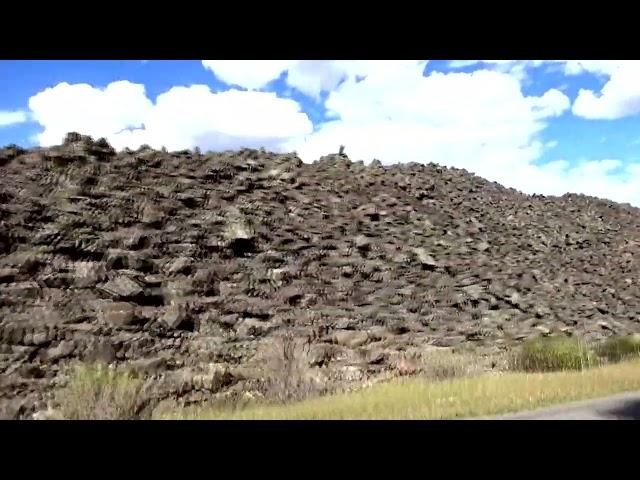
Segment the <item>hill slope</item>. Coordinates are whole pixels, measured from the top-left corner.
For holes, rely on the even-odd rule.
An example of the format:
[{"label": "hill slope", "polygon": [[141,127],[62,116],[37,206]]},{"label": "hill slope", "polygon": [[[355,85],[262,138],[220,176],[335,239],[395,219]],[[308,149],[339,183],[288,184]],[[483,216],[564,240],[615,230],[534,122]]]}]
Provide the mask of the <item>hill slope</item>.
[{"label": "hill slope", "polygon": [[366,166],[335,154],[305,165],[293,154],[282,155],[252,150],[219,153],[139,151],[116,152],[104,141],[69,133],[63,146],[26,151],[12,146],[0,151],[0,403],[15,416],[42,408],[64,365],[74,359],[127,362],[154,378],[159,396],[198,402],[226,389],[247,390],[258,381],[262,349],[285,330],[306,341],[308,363],[333,382],[357,382],[390,369],[402,352],[469,343],[494,349],[542,332],[564,331],[592,338],[639,330],[640,300],[636,246],[640,238],[639,211],[635,208],[576,194],[559,197],[528,196],[460,170],[428,165]]}]

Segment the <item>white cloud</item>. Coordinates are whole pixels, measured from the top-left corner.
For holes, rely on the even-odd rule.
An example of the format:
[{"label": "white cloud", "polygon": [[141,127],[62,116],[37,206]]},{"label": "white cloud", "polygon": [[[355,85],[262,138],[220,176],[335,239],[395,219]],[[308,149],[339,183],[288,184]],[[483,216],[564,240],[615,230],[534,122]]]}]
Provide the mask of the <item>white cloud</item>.
[{"label": "white cloud", "polygon": [[271,81],[276,79],[286,70],[297,63],[296,61],[284,60],[203,60],[202,63],[204,67],[210,70],[222,81],[230,85],[237,85],[249,89],[258,89],[262,88]]},{"label": "white cloud", "polygon": [[294,100],[278,98],[275,93],[259,92],[247,92],[232,90],[214,94],[205,86],[175,87],[159,96],[155,106],[145,125],[148,131],[148,143],[173,145],[177,148],[186,148],[198,144],[204,148],[220,149],[218,142],[224,143],[224,148],[229,148],[259,144],[272,148],[277,149],[280,143],[292,136],[307,134],[312,131],[312,125],[306,114],[302,113],[298,104]]},{"label": "white cloud", "polygon": [[563,60],[559,61],[554,61],[564,64],[564,70],[567,75],[578,75],[586,72],[599,75],[604,75],[609,76],[621,65],[625,63],[625,61],[615,60]]},{"label": "white cloud", "polygon": [[321,61],[314,60],[310,61],[299,61],[288,70],[287,75],[287,84],[296,89],[308,95],[317,99],[322,91],[326,92],[335,89],[338,85],[348,74],[345,62],[331,61]]},{"label": "white cloud", "polygon": [[605,76],[609,79],[599,92],[594,92],[593,90],[581,89],[574,103],[572,111],[575,115],[590,119],[617,119],[640,113],[640,61],[585,61],[583,62],[568,62],[565,71],[571,74],[576,74],[584,71]]},{"label": "white cloud", "polygon": [[592,196],[609,199],[623,203],[628,203],[640,206],[640,164],[636,163],[625,165],[620,160],[610,159],[586,161],[572,167],[566,162],[551,175],[544,179],[551,182],[547,189],[551,192],[559,195],[568,192],[583,193]]},{"label": "white cloud", "polygon": [[358,60],[354,61],[336,60],[269,61],[265,60],[227,60],[221,61],[203,60],[203,65],[210,70],[221,80],[230,85],[237,85],[249,89],[259,89],[264,87],[270,82],[280,77],[282,73],[287,72],[286,83],[290,86],[311,97],[319,99],[320,93],[333,91],[345,79],[374,74],[383,74],[392,75],[400,70],[420,65],[423,71],[427,61],[402,61]]},{"label": "white cloud", "polygon": [[30,99],[29,104],[35,118],[45,129],[37,138],[41,145],[59,144],[67,131],[77,131],[96,137],[105,136],[116,148],[137,147],[145,143],[157,148],[164,146],[170,149],[190,148],[198,145],[204,148],[221,149],[258,145],[278,149],[281,143],[291,137],[311,133],[312,124],[294,100],[278,98],[275,93],[231,90],[213,94],[207,86],[175,87],[158,96],[155,104],[145,96],[144,86],[123,81],[113,83],[102,89],[83,84],[72,85],[63,83],[39,93]]},{"label": "white cloud", "polygon": [[514,165],[527,165],[541,154],[543,147],[535,135],[545,127],[545,119],[558,115],[569,108],[569,99],[558,90],[550,90],[540,97],[526,97],[522,95],[518,80],[511,75],[494,71],[481,70],[470,73],[433,73],[426,77],[422,75],[423,66],[414,63],[401,68],[381,70],[371,73],[364,81],[357,83],[351,78],[328,96],[326,106],[340,118],[323,124],[313,135],[291,141],[286,145],[299,152],[303,159],[310,161],[329,152],[337,151],[339,145],[344,145],[351,158],[369,161],[376,157],[385,163],[406,162],[433,162],[469,169],[494,180],[507,179],[509,169]]},{"label": "white cloud", "polygon": [[289,69],[287,79],[288,84],[306,94],[317,98],[321,92],[332,92],[344,81],[350,80],[355,83],[356,76],[363,77],[374,76],[378,78],[385,78],[402,77],[405,71],[414,70],[421,75],[428,61],[369,60],[349,61],[299,61],[293,68]]},{"label": "white cloud", "polygon": [[465,68],[465,67],[477,65],[481,61],[477,60],[453,60],[448,62],[449,68],[454,69]]},{"label": "white cloud", "polygon": [[26,122],[28,119],[26,112],[22,111],[0,111],[0,127],[8,126],[14,124]]},{"label": "white cloud", "polygon": [[46,128],[38,137],[40,145],[51,145],[60,143],[66,132],[76,131],[97,137],[104,136],[113,136],[118,132],[128,127],[138,126],[143,123],[153,108],[152,102],[146,97],[144,86],[126,81],[120,81],[109,84],[105,89],[95,88],[87,84],[70,84],[65,82],[44,90],[29,99],[29,104],[34,120]]},{"label": "white cloud", "polygon": [[543,60],[455,60],[448,63],[449,68],[454,69],[458,69],[470,66],[478,65],[486,69],[489,69],[508,74],[513,76],[520,81],[524,81],[527,80],[527,69],[538,67],[547,62]]},{"label": "white cloud", "polygon": [[529,101],[532,108],[532,115],[537,119],[543,119],[549,117],[559,116],[570,107],[570,102],[568,97],[562,92],[556,89],[550,89],[541,97],[527,97],[528,102]]},{"label": "white cloud", "polygon": [[[575,115],[590,119],[616,119],[640,113],[640,61],[634,60],[591,60],[507,61],[502,60],[494,61],[456,61],[450,62],[450,68],[455,68],[482,63],[492,69],[513,75],[521,81],[526,80],[526,69],[547,64],[551,70],[561,68],[568,77],[588,73],[606,80],[605,84],[599,92],[582,88],[574,102],[572,110]],[[565,90],[567,86],[560,86],[558,90]]]}]

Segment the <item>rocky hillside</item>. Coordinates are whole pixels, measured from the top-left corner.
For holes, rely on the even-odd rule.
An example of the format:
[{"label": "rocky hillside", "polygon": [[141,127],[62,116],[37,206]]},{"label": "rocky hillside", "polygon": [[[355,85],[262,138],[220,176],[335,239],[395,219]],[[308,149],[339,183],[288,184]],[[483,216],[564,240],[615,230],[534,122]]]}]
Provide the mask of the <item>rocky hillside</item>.
[{"label": "rocky hillside", "polygon": [[494,350],[534,335],[562,332],[591,338],[640,330],[640,286],[638,276],[639,209],[580,195],[557,197],[528,196],[459,170],[431,164],[367,165],[332,154],[306,165],[294,154],[283,155],[253,150],[203,154],[197,151],[163,152],[146,148],[116,152],[104,141],[69,133],[61,147],[27,150],[12,146],[0,150],[0,413],[24,417],[44,408],[69,362],[98,360],[130,365],[151,379],[157,399],[169,398],[195,403],[227,391],[258,391],[263,374],[263,350],[285,331],[305,340],[307,365],[327,382],[357,383],[395,369],[402,355],[434,347],[472,344]]}]

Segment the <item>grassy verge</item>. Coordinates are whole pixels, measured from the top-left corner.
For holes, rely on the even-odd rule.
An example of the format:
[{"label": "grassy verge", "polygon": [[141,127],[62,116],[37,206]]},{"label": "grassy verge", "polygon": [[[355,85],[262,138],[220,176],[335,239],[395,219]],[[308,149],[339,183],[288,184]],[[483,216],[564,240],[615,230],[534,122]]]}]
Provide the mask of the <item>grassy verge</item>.
[{"label": "grassy verge", "polygon": [[[640,335],[613,337],[599,344],[589,344],[579,339],[564,336],[536,338],[513,350],[487,356],[473,350],[428,350],[421,353],[402,354],[391,360],[389,373],[396,375],[396,379],[356,392],[318,396],[333,390],[322,386],[309,370],[309,363],[304,346],[291,335],[285,335],[260,357],[264,369],[262,400],[253,403],[224,401],[213,404],[174,411],[170,405],[156,411],[155,418],[180,419],[194,418],[229,419],[446,419],[493,415],[536,408],[554,404],[640,389]],[[51,418],[84,419],[135,419],[148,418],[152,407],[144,387],[144,379],[125,368],[112,368],[102,365],[77,365],[71,370],[66,384],[56,392],[55,399],[59,408]]]},{"label": "grassy verge", "polygon": [[567,371],[540,373],[513,372],[495,375],[489,374],[471,378],[459,378],[436,382],[415,378],[380,384],[365,390],[353,393],[332,395],[284,405],[256,406],[237,411],[193,410],[162,414],[159,418],[168,419],[431,419],[449,419],[493,415],[542,407],[565,402],[599,397],[626,391],[640,390],[640,360],[633,360],[580,371]]}]

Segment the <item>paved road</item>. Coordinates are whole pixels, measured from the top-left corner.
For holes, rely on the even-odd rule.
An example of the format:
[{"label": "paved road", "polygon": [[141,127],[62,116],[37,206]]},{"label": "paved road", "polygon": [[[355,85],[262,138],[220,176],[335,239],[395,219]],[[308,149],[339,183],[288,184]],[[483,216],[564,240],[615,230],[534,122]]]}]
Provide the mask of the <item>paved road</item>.
[{"label": "paved road", "polygon": [[538,410],[509,414],[492,418],[498,420],[640,420],[640,392],[630,392],[611,396],[604,398],[575,402]]}]

